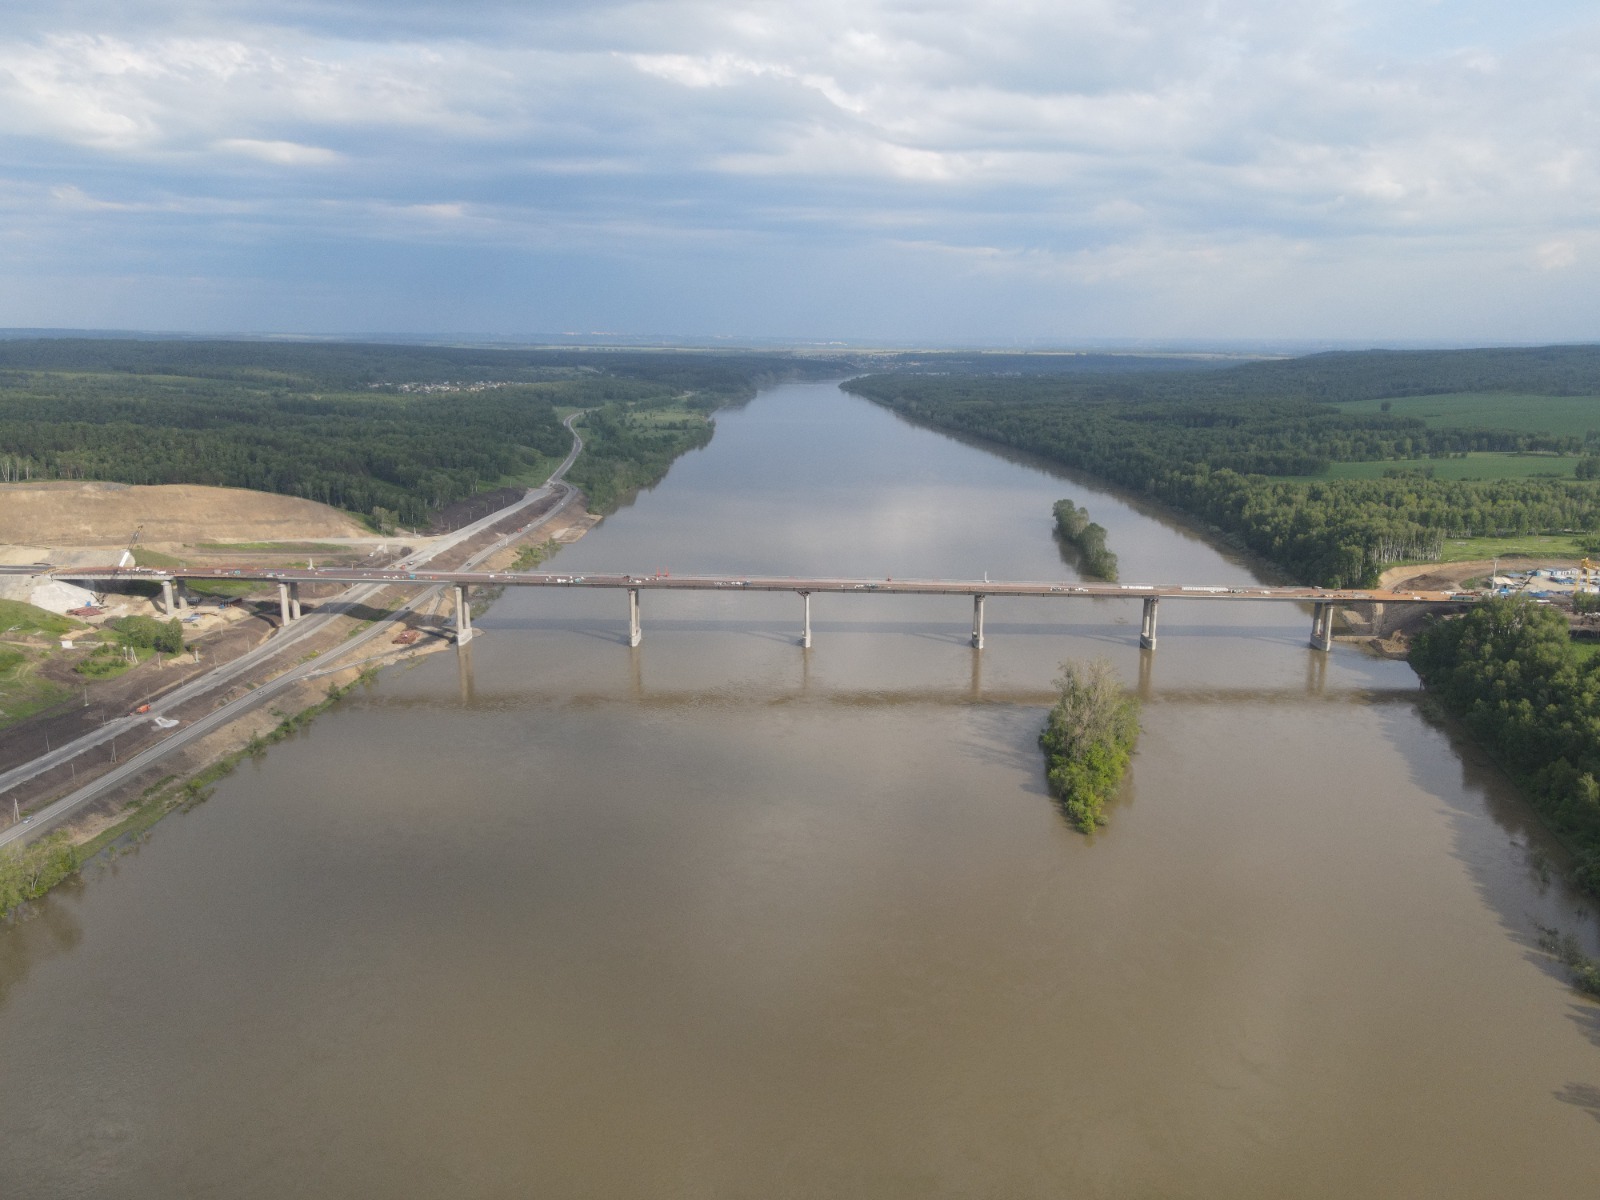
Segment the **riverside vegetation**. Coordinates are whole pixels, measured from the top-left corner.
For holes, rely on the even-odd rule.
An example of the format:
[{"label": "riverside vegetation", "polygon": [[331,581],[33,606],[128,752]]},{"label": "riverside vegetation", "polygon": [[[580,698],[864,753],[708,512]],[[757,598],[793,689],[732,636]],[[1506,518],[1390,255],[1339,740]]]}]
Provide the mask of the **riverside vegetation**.
[{"label": "riverside vegetation", "polygon": [[1057,534],[1061,540],[1075,548],[1078,553],[1080,566],[1086,574],[1111,582],[1117,581],[1118,564],[1116,555],[1108,550],[1106,543],[1107,531],[1100,525],[1091,521],[1087,510],[1078,506],[1070,499],[1062,499],[1053,506]]},{"label": "riverside vegetation", "polygon": [[0,482],[59,479],[243,487],[305,498],[351,511],[378,527],[425,525],[433,510],[488,488],[541,480],[571,445],[557,409],[582,408],[588,448],[571,475],[604,511],[636,488],[657,481],[676,456],[710,439],[710,411],[753,395],[758,382],[780,376],[818,377],[843,371],[840,363],[773,356],[487,350],[440,347],[66,339],[0,341]]},{"label": "riverside vegetation", "polygon": [[1581,660],[1569,636],[1565,618],[1556,610],[1516,596],[1481,601],[1461,617],[1437,622],[1413,639],[1409,661],[1431,691],[1522,786],[1545,821],[1575,852],[1577,883],[1600,896],[1600,659]]},{"label": "riverside vegetation", "polygon": [[1038,740],[1045,753],[1048,784],[1069,820],[1081,831],[1087,833],[1105,823],[1104,804],[1114,795],[1127,770],[1139,731],[1139,702],[1124,691],[1109,660],[1096,659],[1086,663],[1071,661],[1063,663],[1056,685],[1059,694]]},{"label": "riverside vegetation", "polygon": [[[1573,429],[1574,398],[1600,398],[1600,346],[1505,350],[1337,353],[1218,369],[993,376],[904,372],[857,377],[844,387],[918,421],[1041,454],[1193,515],[1304,582],[1329,586],[1371,585],[1387,563],[1438,559],[1447,538],[1504,536],[1600,527],[1600,485],[1588,478],[1443,479],[1418,471],[1371,479],[1326,478],[1331,462],[1419,463],[1477,452],[1579,456],[1580,467],[1600,450],[1600,400],[1594,401],[1592,426]],[[1439,415],[1419,416],[1383,411],[1380,397],[1436,396]],[[1516,408],[1503,427],[1485,426],[1496,406]],[[1541,399],[1552,408],[1548,431],[1539,432]]]},{"label": "riverside vegetation", "polygon": [[54,834],[22,847],[0,850],[0,919],[6,917],[21,905],[44,895],[53,887],[76,872],[81,862],[78,849],[69,842],[65,834]]}]

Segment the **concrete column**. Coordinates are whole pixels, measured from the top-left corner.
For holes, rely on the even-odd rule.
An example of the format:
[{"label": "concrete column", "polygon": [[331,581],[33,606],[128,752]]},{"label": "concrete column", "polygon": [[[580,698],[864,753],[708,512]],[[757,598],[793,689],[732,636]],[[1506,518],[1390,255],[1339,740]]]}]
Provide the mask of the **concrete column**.
[{"label": "concrete column", "polygon": [[474,679],[470,646],[461,645],[458,655],[458,689],[461,703],[465,706],[470,705],[474,698]]},{"label": "concrete column", "polygon": [[1149,596],[1144,599],[1140,645],[1142,649],[1154,650],[1157,644],[1158,596]]},{"label": "concrete column", "polygon": [[285,628],[291,620],[289,589],[287,584],[280,581],[278,587],[282,623]]},{"label": "concrete column", "polygon": [[639,590],[631,587],[628,591],[629,603],[629,647],[636,647],[640,645],[642,640],[642,631],[640,619],[640,607]]},{"label": "concrete column", "polygon": [[164,613],[169,617],[173,616],[175,612],[175,598],[174,585],[172,579],[162,580],[162,601]]},{"label": "concrete column", "polygon": [[466,586],[458,585],[454,587],[456,640],[458,645],[464,645],[473,638],[474,632],[471,623],[469,592]]},{"label": "concrete column", "polygon": [[186,589],[180,580],[176,585],[175,589],[177,606],[180,612],[186,612],[190,607]]},{"label": "concrete column", "polygon": [[300,620],[302,613],[298,587],[298,583],[289,583],[289,601],[291,620]]},{"label": "concrete column", "polygon": [[1330,603],[1316,603],[1314,607],[1312,633],[1310,643],[1312,648],[1325,653],[1331,651],[1333,614],[1334,605]]},{"label": "concrete column", "polygon": [[981,650],[984,646],[983,627],[984,606],[985,596],[981,594],[974,595],[973,626],[971,641],[973,648]]},{"label": "concrete column", "polygon": [[800,594],[803,600],[803,627],[801,639],[801,646],[808,649],[812,646],[810,593],[803,590]]}]

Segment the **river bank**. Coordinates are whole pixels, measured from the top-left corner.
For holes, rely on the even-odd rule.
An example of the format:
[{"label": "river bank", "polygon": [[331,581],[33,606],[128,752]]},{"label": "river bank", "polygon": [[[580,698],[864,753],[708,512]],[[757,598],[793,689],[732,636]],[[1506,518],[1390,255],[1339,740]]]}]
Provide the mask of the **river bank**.
[{"label": "river bank", "polygon": [[[203,800],[212,784],[232,771],[244,758],[261,755],[267,747],[303,728],[360,684],[388,668],[407,666],[454,645],[446,621],[453,621],[453,601],[447,589],[430,603],[393,619],[397,630],[409,630],[421,637],[408,645],[393,644],[350,664],[329,666],[294,684],[274,698],[270,707],[248,709],[200,738],[179,747],[136,776],[112,787],[56,826],[87,866],[98,854],[113,852],[149,832],[164,816]],[[526,547],[553,543],[557,549],[574,543],[603,519],[587,510],[580,492],[578,502],[530,523],[482,562],[486,570],[507,570]],[[341,615],[318,640],[323,648],[310,648],[306,657],[336,660],[343,652],[340,646],[372,623],[370,619]],[[29,809],[41,807],[53,799],[48,776],[29,801]],[[234,690],[247,691],[274,677],[270,667],[252,679],[239,680]],[[475,611],[487,611],[495,596],[474,597]]]}]

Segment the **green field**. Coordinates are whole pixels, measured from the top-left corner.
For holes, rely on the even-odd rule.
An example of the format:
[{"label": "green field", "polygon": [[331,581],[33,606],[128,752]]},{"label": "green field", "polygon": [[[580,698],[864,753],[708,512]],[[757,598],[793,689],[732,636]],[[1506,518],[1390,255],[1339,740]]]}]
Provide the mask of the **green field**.
[{"label": "green field", "polygon": [[0,639],[9,636],[24,636],[37,633],[53,637],[83,627],[82,623],[70,618],[52,613],[21,601],[0,599]]},{"label": "green field", "polygon": [[[39,677],[37,665],[50,652],[37,646],[0,644],[0,728],[4,728],[62,701],[68,693],[66,688]],[[50,613],[19,601],[0,600],[0,638],[18,638],[41,634],[52,637],[82,627],[79,622]]]},{"label": "green field", "polygon": [[1573,478],[1579,456],[1532,453],[1470,452],[1464,457],[1386,460],[1331,463],[1324,473],[1314,476],[1275,477],[1295,482],[1356,479],[1361,480],[1382,479],[1386,471],[1431,471],[1431,478],[1442,480],[1496,480],[1513,478],[1542,477]]},{"label": "green field", "polygon": [[1441,562],[1486,561],[1514,556],[1525,556],[1531,558],[1564,558],[1576,560],[1585,556],[1584,544],[1593,541],[1594,534],[1571,534],[1529,535],[1500,538],[1486,538],[1448,539],[1443,543]]},{"label": "green field", "polygon": [[1600,430],[1600,396],[1553,396],[1506,393],[1461,393],[1441,395],[1399,397],[1388,400],[1369,399],[1343,402],[1338,406],[1347,413],[1376,414],[1388,403],[1390,415],[1420,418],[1432,427],[1507,430],[1526,433],[1566,434],[1581,437],[1591,430]]}]

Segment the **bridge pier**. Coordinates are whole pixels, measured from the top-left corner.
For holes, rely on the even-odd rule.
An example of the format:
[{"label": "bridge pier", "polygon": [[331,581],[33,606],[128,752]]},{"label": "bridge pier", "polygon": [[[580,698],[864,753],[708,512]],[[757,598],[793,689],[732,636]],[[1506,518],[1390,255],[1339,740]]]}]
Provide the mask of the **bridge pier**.
[{"label": "bridge pier", "polygon": [[175,597],[174,584],[171,579],[162,580],[162,603],[164,612],[169,618],[175,614]]},{"label": "bridge pier", "polygon": [[464,645],[475,637],[471,621],[470,599],[468,586],[456,585],[454,589],[455,611],[454,617],[457,646]]},{"label": "bridge pier", "polygon": [[1333,614],[1334,607],[1333,603],[1314,603],[1313,608],[1313,621],[1310,642],[1311,648],[1326,653],[1331,651]]},{"label": "bridge pier", "polygon": [[640,617],[640,603],[639,590],[635,588],[628,588],[629,612],[629,647],[636,647],[640,645],[642,640],[642,631]]},{"label": "bridge pier", "polygon": [[290,615],[290,620],[299,620],[302,614],[298,583],[289,583],[288,592]]},{"label": "bridge pier", "polygon": [[1142,624],[1139,644],[1142,649],[1155,650],[1157,643],[1158,604],[1159,597],[1149,596],[1144,599]]},{"label": "bridge pier", "polygon": [[474,700],[474,676],[470,646],[460,645],[458,656],[458,689],[460,700],[463,706],[470,706]]},{"label": "bridge pier", "polygon": [[974,595],[973,626],[971,641],[973,648],[981,650],[984,646],[983,624],[985,595],[981,594]]},{"label": "bridge pier", "polygon": [[278,584],[278,591],[282,624],[285,628],[291,622],[290,598],[289,585],[281,580]]},{"label": "bridge pier", "polygon": [[800,591],[803,601],[803,628],[800,643],[803,648],[809,649],[812,645],[811,616],[811,593],[807,591]]}]

